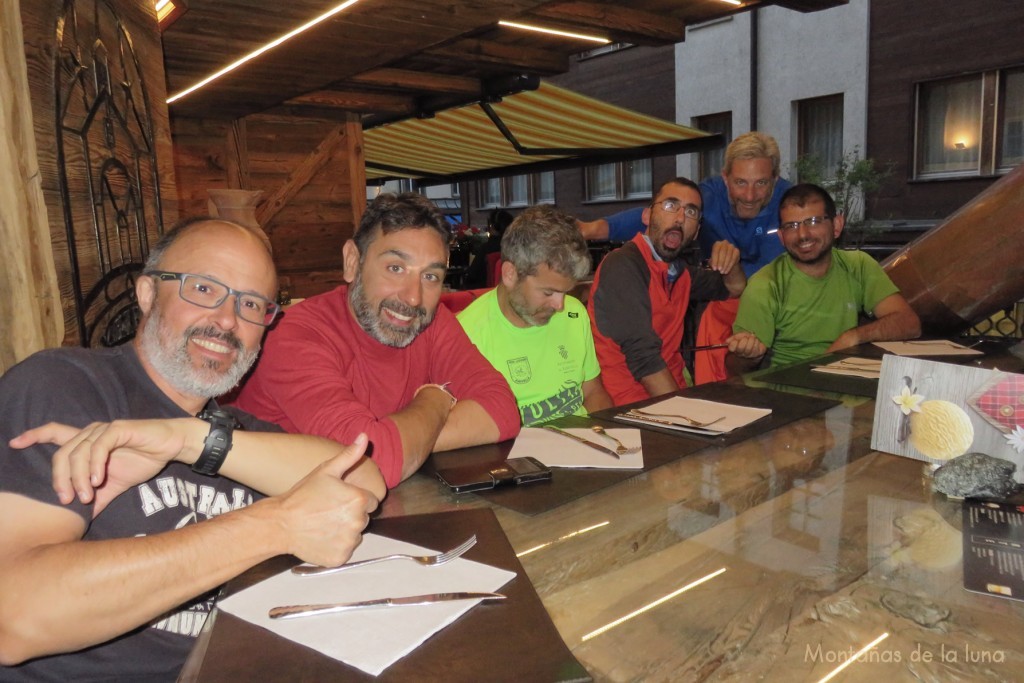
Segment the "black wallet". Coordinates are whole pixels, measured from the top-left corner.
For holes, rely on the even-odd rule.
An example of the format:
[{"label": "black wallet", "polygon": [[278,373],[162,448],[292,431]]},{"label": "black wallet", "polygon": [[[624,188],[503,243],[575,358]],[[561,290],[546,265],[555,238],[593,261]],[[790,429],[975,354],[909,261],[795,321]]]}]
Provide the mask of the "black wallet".
[{"label": "black wallet", "polygon": [[531,456],[494,462],[490,462],[438,470],[436,474],[441,482],[457,493],[471,492],[506,486],[513,486],[533,482],[551,480],[551,469]]}]

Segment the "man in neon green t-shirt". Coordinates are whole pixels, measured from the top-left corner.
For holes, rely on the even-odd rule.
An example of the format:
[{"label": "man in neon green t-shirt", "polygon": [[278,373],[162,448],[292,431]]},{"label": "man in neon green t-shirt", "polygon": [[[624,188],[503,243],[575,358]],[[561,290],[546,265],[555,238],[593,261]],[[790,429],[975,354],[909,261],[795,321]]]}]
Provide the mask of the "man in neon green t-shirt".
[{"label": "man in neon green t-shirt", "polygon": [[523,425],[534,425],[566,415],[585,415],[590,411],[611,407],[612,401],[602,384],[586,307],[567,293],[590,272],[591,263],[586,244],[571,218],[551,207],[537,206],[526,210],[509,227],[501,241],[501,279],[496,288],[482,295],[458,315],[458,320],[478,349],[507,380],[517,400]]},{"label": "man in neon green t-shirt", "polygon": [[[772,349],[771,366],[782,366],[840,349],[871,341],[912,339],[920,335],[920,320],[879,265],[865,252],[833,249],[833,244],[844,228],[844,217],[837,214],[833,198],[823,189],[813,184],[800,184],[789,189],[781,198],[779,235],[787,252],[776,258],[750,278],[741,298],[726,361],[731,373],[744,372],[759,366],[768,349]],[[858,326],[860,314],[870,314],[875,320]]]}]

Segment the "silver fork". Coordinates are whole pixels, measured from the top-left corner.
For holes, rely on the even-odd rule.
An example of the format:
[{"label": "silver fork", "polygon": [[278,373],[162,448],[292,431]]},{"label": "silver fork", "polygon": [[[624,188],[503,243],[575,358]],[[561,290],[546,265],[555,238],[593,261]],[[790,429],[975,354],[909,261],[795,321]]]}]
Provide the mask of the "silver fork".
[{"label": "silver fork", "polygon": [[629,411],[639,415],[653,417],[670,417],[684,420],[694,427],[706,427],[717,423],[725,419],[725,415],[709,421],[702,422],[680,414],[667,414],[651,412],[633,408]]},{"label": "silver fork", "polygon": [[616,444],[616,451],[619,455],[632,454],[640,451],[640,447],[626,447],[620,440],[609,433],[600,425],[593,425],[591,428],[594,432],[611,440]]},{"label": "silver fork", "polygon": [[444,564],[461,556],[476,544],[477,538],[475,534],[453,549],[439,554],[427,556],[416,556],[405,554],[393,554],[345,564],[335,567],[326,567],[304,564],[292,568],[292,573],[305,576],[322,575],[335,573],[358,567],[385,561],[400,559],[406,559],[415,561],[424,566],[430,567]]}]

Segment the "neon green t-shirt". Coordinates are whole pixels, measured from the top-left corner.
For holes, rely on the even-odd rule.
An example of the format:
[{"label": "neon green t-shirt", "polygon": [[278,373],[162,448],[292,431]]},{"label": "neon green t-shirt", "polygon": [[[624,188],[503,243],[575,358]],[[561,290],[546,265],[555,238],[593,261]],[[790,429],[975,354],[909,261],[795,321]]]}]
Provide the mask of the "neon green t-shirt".
[{"label": "neon green t-shirt", "polygon": [[858,325],[858,316],[862,313],[869,313],[885,298],[899,291],[875,260],[864,252],[833,249],[831,266],[824,278],[811,277],[796,269],[789,254],[780,255],[751,277],[741,297],[733,332],[752,332],[766,346],[773,350],[771,367],[783,366],[823,354],[842,333]]},{"label": "neon green t-shirt", "polygon": [[576,299],[567,295],[564,301],[564,309],[554,315],[546,325],[521,328],[512,325],[500,310],[496,290],[492,289],[481,296],[456,316],[469,337],[483,355],[507,380],[516,398],[524,427],[534,425],[567,415],[584,415],[582,384],[600,375],[587,309]]}]

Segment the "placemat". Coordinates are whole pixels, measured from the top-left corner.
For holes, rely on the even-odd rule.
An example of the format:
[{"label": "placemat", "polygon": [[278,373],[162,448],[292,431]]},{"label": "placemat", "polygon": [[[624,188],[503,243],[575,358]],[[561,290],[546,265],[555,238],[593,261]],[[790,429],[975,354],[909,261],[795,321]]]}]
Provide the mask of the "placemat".
[{"label": "placemat", "polygon": [[768,389],[754,388],[729,381],[705,384],[680,390],[673,395],[761,408],[771,408],[771,414],[746,426],[721,436],[707,436],[664,428],[652,423],[640,424],[615,420],[616,415],[633,408],[642,408],[665,399],[662,396],[593,413],[592,418],[613,422],[617,425],[629,424],[647,430],[671,434],[677,439],[697,442],[707,445],[728,446],[838,405],[839,401],[774,391]]},{"label": "placemat", "polygon": [[826,364],[843,357],[833,354],[815,358],[814,360],[787,366],[782,368],[752,377],[760,382],[805,388],[820,391],[875,398],[878,386],[878,379],[873,379],[816,372],[812,372],[813,365]]},{"label": "placemat", "polygon": [[[464,557],[515,572],[518,576],[501,589],[509,598],[504,602],[478,606],[375,677],[280,637],[225,612],[216,612],[205,652],[192,656],[180,680],[208,683],[234,683],[241,680],[322,681],[475,681],[507,677],[513,671],[518,680],[557,681],[591,681],[590,677],[565,645],[491,510],[478,509],[372,520],[368,530],[381,535],[430,547],[451,547],[475,532],[479,541]],[[228,584],[226,593],[233,593],[297,564],[296,558],[280,557],[263,563]],[[356,634],[338,633],[338,637],[360,637]]]},{"label": "placemat", "polygon": [[[641,429],[644,464],[643,470],[600,470],[553,468],[551,481],[457,495],[478,495],[493,503],[529,516],[545,512],[660,466],[696,452],[713,444],[681,439],[673,433],[658,433]],[[506,458],[513,445],[513,439],[501,443],[454,450],[431,455],[420,472],[436,479],[435,470],[486,462],[500,463]],[[565,417],[550,423],[562,427],[588,427],[596,422],[592,419],[579,417]],[[615,427],[623,427],[623,423],[616,423]]]}]

